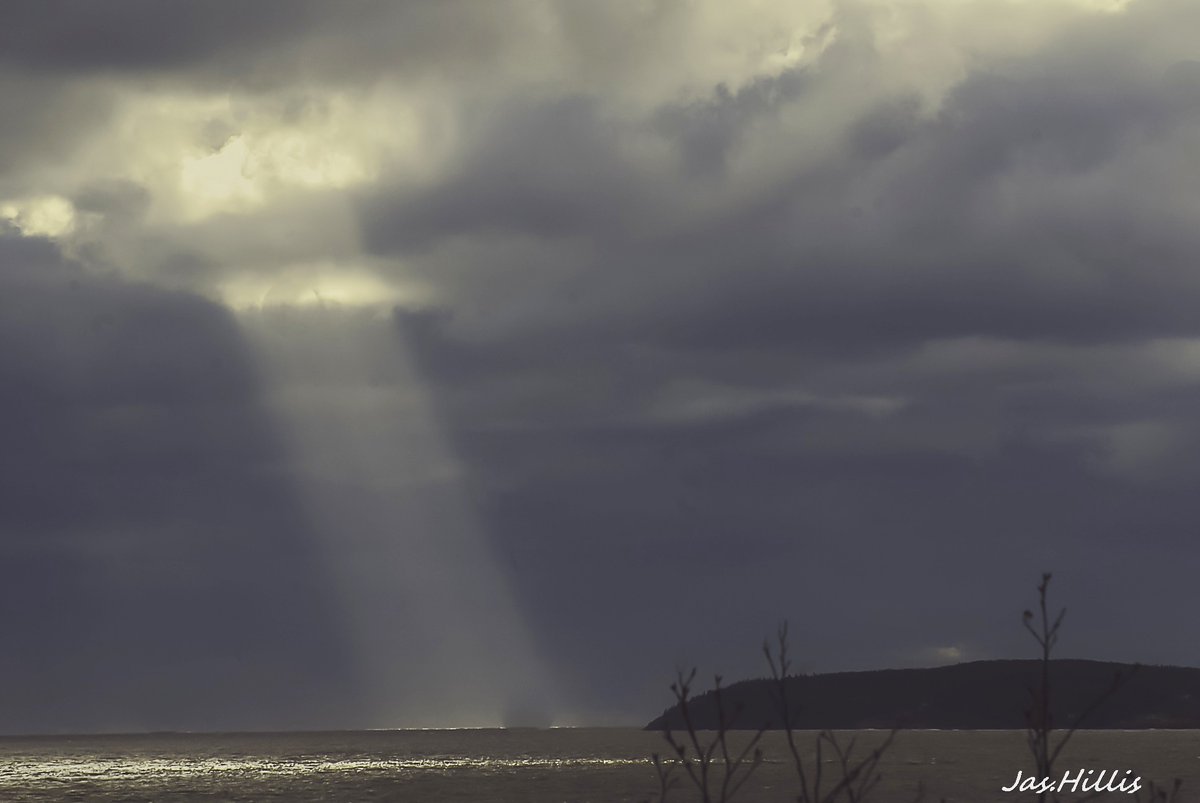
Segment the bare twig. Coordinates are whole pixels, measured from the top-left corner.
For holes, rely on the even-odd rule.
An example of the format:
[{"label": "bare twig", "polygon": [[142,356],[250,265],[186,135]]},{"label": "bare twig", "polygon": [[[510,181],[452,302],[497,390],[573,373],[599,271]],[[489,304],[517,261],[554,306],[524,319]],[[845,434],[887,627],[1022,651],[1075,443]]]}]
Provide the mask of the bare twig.
[{"label": "bare twig", "polygon": [[[775,651],[767,641],[762,648],[770,668],[777,705],[788,748],[800,787],[797,799],[801,803],[831,803],[842,798],[851,803],[863,803],[882,778],[876,767],[892,745],[900,729],[891,730],[883,742],[863,758],[856,761],[853,754],[857,741],[856,735],[844,747],[834,731],[824,730],[817,734],[813,767],[810,775],[797,744],[795,730],[795,711],[789,699],[788,690],[791,664],[788,651],[788,627],[785,621],[777,630]],[[832,751],[839,776],[828,790],[822,790],[823,780],[824,751],[827,746]],[[923,791],[919,788],[917,794],[918,799]]]},{"label": "bare twig", "polygon": [[739,751],[731,750],[730,735],[740,709],[729,716],[722,694],[721,677],[716,675],[712,692],[717,711],[718,729],[706,744],[693,718],[691,690],[696,673],[695,668],[685,677],[681,669],[677,674],[677,680],[671,687],[676,699],[676,707],[682,719],[686,733],[686,742],[677,737],[664,719],[664,738],[675,753],[669,770],[658,769],[660,781],[660,798],[666,794],[674,772],[680,768],[699,792],[703,803],[729,803],[763,761],[763,754],[758,745],[765,728],[760,728]]},{"label": "bare twig", "polygon": [[[1026,609],[1023,614],[1023,625],[1033,636],[1040,648],[1040,686],[1036,689],[1030,688],[1031,705],[1026,711],[1027,731],[1027,743],[1034,759],[1037,777],[1052,778],[1056,775],[1054,767],[1065,747],[1087,718],[1121,689],[1140,670],[1140,665],[1134,664],[1128,670],[1116,672],[1110,684],[1084,707],[1055,740],[1055,725],[1051,704],[1050,668],[1053,649],[1057,645],[1059,631],[1066,612],[1064,607],[1051,621],[1047,599],[1052,573],[1044,573],[1037,589],[1039,594],[1038,614]],[[1151,782],[1149,801],[1173,801],[1181,784],[1178,780],[1170,796]],[[1061,800],[1055,791],[1040,791],[1038,798],[1039,803]],[[1102,792],[1095,791],[1080,799],[1080,803],[1098,798]]]}]

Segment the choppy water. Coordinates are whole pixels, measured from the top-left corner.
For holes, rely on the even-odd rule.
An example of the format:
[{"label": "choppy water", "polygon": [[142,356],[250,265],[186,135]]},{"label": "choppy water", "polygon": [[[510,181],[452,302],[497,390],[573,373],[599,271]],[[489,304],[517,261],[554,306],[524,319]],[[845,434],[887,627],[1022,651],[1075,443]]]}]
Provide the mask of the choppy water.
[{"label": "choppy water", "polygon": [[[338,801],[361,803],[376,801],[534,803],[617,803],[649,799],[658,787],[647,757],[664,746],[660,735],[628,729],[563,729],[555,730],[484,730],[247,734],[160,734],[129,736],[10,738],[0,740],[0,802],[71,801],[138,803],[182,803],[186,801]],[[901,734],[883,766],[884,781],[871,799],[884,802],[910,800],[918,780],[925,783],[926,799],[977,802],[1034,800],[1034,795],[999,792],[1028,763],[1022,732],[918,731]],[[1062,761],[1062,768],[1131,769],[1149,779],[1184,778],[1187,801],[1200,801],[1200,731],[1108,732],[1080,732]],[[736,799],[749,802],[794,800],[793,775],[780,734],[769,734],[764,743],[766,762]],[[1129,794],[1107,794],[1099,800],[1133,800]],[[697,799],[683,789],[672,796],[679,801]],[[861,737],[868,743],[881,735],[868,732]],[[811,744],[811,733],[801,743]]]}]

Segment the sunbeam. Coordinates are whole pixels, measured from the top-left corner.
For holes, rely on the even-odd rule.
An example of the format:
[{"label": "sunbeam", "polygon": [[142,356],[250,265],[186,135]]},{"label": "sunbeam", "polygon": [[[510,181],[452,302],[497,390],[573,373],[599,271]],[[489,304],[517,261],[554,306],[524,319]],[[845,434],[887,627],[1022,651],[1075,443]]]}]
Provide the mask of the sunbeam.
[{"label": "sunbeam", "polygon": [[536,718],[545,723],[553,704],[553,690],[505,577],[474,514],[458,461],[439,432],[433,407],[389,318],[363,309],[322,305],[265,307],[239,315],[264,375],[269,406],[278,418],[291,452],[291,464],[279,469],[293,473],[325,552],[360,665],[364,668],[365,698],[377,701],[371,727],[469,727],[505,724],[513,710],[528,711],[535,700]]}]

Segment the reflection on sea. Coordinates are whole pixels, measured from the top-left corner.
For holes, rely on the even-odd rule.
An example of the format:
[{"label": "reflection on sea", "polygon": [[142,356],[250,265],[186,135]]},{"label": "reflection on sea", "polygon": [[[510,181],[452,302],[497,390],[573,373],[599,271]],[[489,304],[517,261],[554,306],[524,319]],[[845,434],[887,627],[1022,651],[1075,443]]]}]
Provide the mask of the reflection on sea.
[{"label": "reflection on sea", "polygon": [[[657,787],[647,757],[664,746],[658,734],[629,729],[494,730],[348,732],[284,734],[154,734],[131,736],[13,738],[0,739],[0,800],[22,803],[62,801],[185,803],[192,801],[342,801],[364,803],[372,801],[572,803],[615,803],[646,800]],[[885,777],[874,799],[883,802],[906,799],[921,781],[929,799],[983,803],[1015,800],[998,790],[1029,764],[1022,732],[1007,731],[916,731],[903,734],[881,768]],[[1200,800],[1200,733],[1194,731],[1080,732],[1061,761],[1064,768],[1133,769],[1149,780],[1185,779],[1185,800]],[[768,760],[738,799],[747,801],[788,800],[793,778],[779,734],[769,734],[763,745]],[[881,734],[874,732],[863,734],[864,749]]]}]

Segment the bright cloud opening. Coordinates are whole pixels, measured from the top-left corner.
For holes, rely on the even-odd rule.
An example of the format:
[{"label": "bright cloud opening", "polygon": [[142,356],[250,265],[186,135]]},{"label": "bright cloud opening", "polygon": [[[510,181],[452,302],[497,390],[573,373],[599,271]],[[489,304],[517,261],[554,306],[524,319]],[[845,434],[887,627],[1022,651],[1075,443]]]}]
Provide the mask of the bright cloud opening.
[{"label": "bright cloud opening", "polygon": [[250,273],[231,277],[221,285],[219,295],[222,301],[232,308],[240,310],[285,306],[303,307],[331,305],[353,307],[379,306],[421,300],[422,294],[418,287],[387,282],[378,273],[365,266],[319,263],[299,266],[267,275]]},{"label": "bright cloud opening", "polygon": [[59,196],[50,195],[12,201],[0,204],[0,219],[6,220],[20,230],[25,236],[57,238],[71,233],[76,225],[76,212],[70,201]]}]

